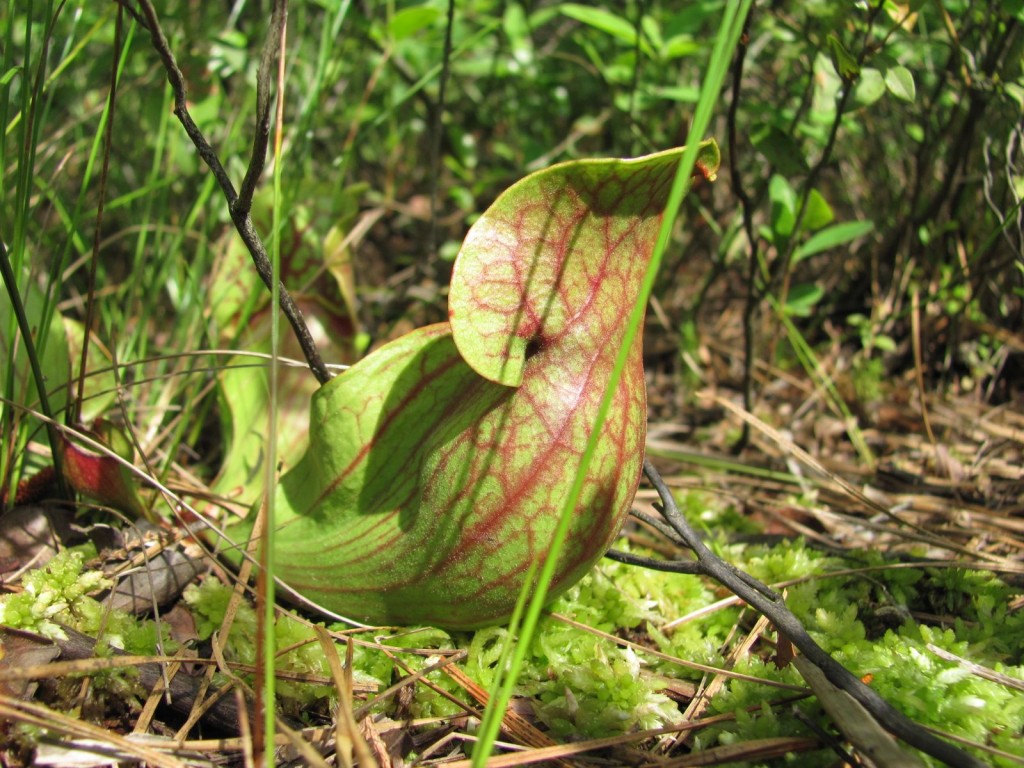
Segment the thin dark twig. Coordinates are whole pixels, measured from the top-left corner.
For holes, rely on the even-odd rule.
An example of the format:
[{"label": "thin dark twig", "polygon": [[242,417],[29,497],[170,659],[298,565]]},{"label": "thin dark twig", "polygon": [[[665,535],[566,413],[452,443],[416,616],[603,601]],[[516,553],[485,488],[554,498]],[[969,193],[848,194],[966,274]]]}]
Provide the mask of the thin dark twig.
[{"label": "thin dark twig", "polygon": [[[152,44],[161,59],[174,95],[174,112],[205,164],[210,168],[228,204],[233,223],[249,252],[258,274],[267,288],[272,291],[274,283],[273,268],[262,240],[254,227],[250,214],[252,193],[259,176],[262,172],[268,143],[269,123],[263,128],[258,116],[257,134],[254,140],[253,153],[243,185],[243,193],[240,197],[217,155],[190,115],[187,104],[187,90],[184,78],[160,24],[151,0],[137,0],[150,33]],[[280,308],[289,322],[298,341],[311,371],[321,384],[326,383],[331,377],[300,311],[284,285],[278,280]],[[279,3],[275,3],[275,10],[271,22],[270,39],[265,47],[260,69],[260,82],[265,79],[264,63],[269,49],[277,49],[280,27],[284,20],[279,17]],[[264,85],[262,90],[266,103],[265,121],[269,121],[269,97],[265,92],[268,86]],[[268,134],[261,140],[260,135],[264,131]],[[258,83],[258,99],[262,89]]]},{"label": "thin dark twig", "polygon": [[801,722],[819,738],[823,743],[828,745],[842,760],[844,765],[856,765],[858,761],[846,749],[840,739],[834,734],[827,731],[816,721],[805,713],[797,706],[793,705],[791,709],[792,716]]},{"label": "thin dark twig", "polygon": [[[730,178],[733,191],[741,204],[743,224],[750,250],[747,280],[747,295],[743,318],[744,358],[743,394],[744,408],[753,411],[753,359],[754,315],[761,298],[758,286],[759,239],[755,230],[753,218],[754,203],[744,187],[738,155],[737,127],[737,117],[742,81],[742,76],[749,43],[749,32],[752,14],[748,14],[736,49],[732,73],[732,89],[727,117],[727,138],[730,162]],[[749,442],[750,428],[745,423],[735,449],[740,451]]]},{"label": "thin dark twig", "polygon": [[630,565],[635,565],[652,570],[691,575],[699,575],[703,573],[700,563],[693,561],[667,561],[646,557],[629,552],[612,549],[606,552],[604,556],[611,560]]},{"label": "thin dark twig", "polygon": [[663,501],[662,514],[696,556],[697,562],[684,561],[680,564],[716,581],[769,619],[780,634],[785,635],[807,660],[819,668],[830,682],[853,697],[888,731],[908,744],[951,766],[958,767],[982,768],[984,763],[931,733],[896,709],[881,696],[829,655],[810,635],[799,620],[786,606],[782,597],[751,576],[733,567],[717,556],[705,545],[697,532],[680,512],[670,491],[653,465],[645,459],[644,472]]},{"label": "thin dark twig", "polygon": [[229,204],[233,206],[238,196],[234,186],[215,152],[191,117],[187,104],[187,88],[181,71],[160,24],[154,8],[150,0],[138,0],[146,21],[146,26],[150,34],[153,46],[161,59],[174,95],[174,113],[182,125],[204,163],[209,167]]},{"label": "thin dark twig", "polygon": [[250,161],[246,173],[240,186],[239,195],[232,207],[232,216],[250,214],[256,188],[264,169],[269,145],[271,105],[271,81],[272,69],[280,53],[282,30],[287,14],[287,5],[285,0],[274,0],[270,23],[260,60],[257,77],[256,112],[256,124]]},{"label": "thin dark twig", "polygon": [[455,0],[449,0],[448,5],[442,67],[439,77],[437,104],[433,112],[432,138],[429,161],[431,172],[430,205],[430,234],[428,244],[431,256],[437,255],[437,231],[439,179],[441,171],[441,151],[444,126],[443,120],[446,101],[447,83],[450,76],[455,5]]},{"label": "thin dark twig", "polygon": [[[848,105],[853,95],[856,77],[845,82],[835,107],[835,116],[826,143],[818,160],[806,176],[802,188],[792,227],[793,236],[789,238],[781,258],[776,261],[775,274],[782,276],[782,287],[779,293],[779,306],[785,306],[790,286],[791,274],[790,269],[798,240],[796,236],[800,231],[808,208],[811,194],[824,170],[832,160],[832,156]],[[870,39],[875,23],[885,6],[884,0],[880,0],[872,7],[868,16],[860,51],[857,58],[857,67],[863,67],[871,50]]]},{"label": "thin dark twig", "polygon": [[673,529],[662,520],[649,515],[638,510],[631,510],[631,516],[647,525],[651,526],[675,543],[680,544],[684,544],[678,536]]},{"label": "thin dark twig", "polygon": [[119,0],[119,4],[138,25],[147,31],[149,31],[148,21],[139,10],[123,0]]}]

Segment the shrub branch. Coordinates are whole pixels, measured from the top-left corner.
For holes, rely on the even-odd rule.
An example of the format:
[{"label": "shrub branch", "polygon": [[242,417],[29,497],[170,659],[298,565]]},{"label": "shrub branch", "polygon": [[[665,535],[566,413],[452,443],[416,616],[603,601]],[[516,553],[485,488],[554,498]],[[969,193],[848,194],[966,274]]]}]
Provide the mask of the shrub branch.
[{"label": "shrub branch", "polygon": [[[137,0],[154,48],[161,59],[174,95],[174,112],[205,164],[210,168],[228,204],[232,220],[251,256],[258,274],[269,291],[273,289],[273,268],[264,244],[252,221],[251,210],[254,191],[264,168],[269,141],[269,124],[271,100],[269,83],[272,63],[280,51],[281,27],[284,21],[283,3],[275,3],[267,38],[261,58],[257,86],[257,124],[250,161],[239,194],[214,150],[190,115],[187,104],[187,90],[185,80],[160,24],[151,0]],[[278,280],[280,308],[291,325],[311,371],[322,385],[331,378],[299,309],[283,284]]]},{"label": "shrub branch", "polygon": [[660,561],[611,550],[607,556],[619,561],[672,572],[703,575],[716,581],[770,620],[780,634],[785,636],[833,685],[847,693],[863,706],[882,727],[908,744],[949,765],[957,767],[982,768],[984,763],[955,746],[937,737],[895,708],[825,651],[811,636],[797,617],[789,610],[781,596],[750,575],[736,568],[714,554],[703,542],[699,534],[679,510],[669,488],[648,459],[644,460],[644,472],[658,493],[662,503],[655,506],[671,527],[676,537],[695,554],[696,560]]}]

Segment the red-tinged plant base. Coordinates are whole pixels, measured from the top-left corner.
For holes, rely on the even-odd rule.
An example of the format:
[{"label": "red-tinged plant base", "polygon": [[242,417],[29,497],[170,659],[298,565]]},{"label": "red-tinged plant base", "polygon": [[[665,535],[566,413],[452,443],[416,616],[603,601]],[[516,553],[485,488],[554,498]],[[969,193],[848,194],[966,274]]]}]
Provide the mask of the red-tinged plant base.
[{"label": "red-tinged plant base", "polygon": [[[275,574],[307,598],[351,619],[373,624],[431,624],[458,630],[507,621],[531,566],[545,558],[605,390],[649,261],[681,153],[680,149],[634,160],[587,160],[562,164],[529,176],[506,191],[471,228],[452,273],[448,323],[421,328],[379,349],[313,395],[309,450],[284,476],[275,495]],[[615,392],[549,593],[553,600],[591,568],[619,531],[638,484],[646,434],[646,400],[639,334]],[[712,179],[719,163],[717,146],[709,141],[702,146],[697,170]],[[250,521],[230,530],[230,538],[241,545],[252,528]]]},{"label": "red-tinged plant base", "polygon": [[[74,442],[66,436],[62,436],[62,464],[65,478],[74,490],[107,505],[139,518],[150,517],[138,494],[136,478],[124,464],[113,457]],[[89,430],[83,430],[84,435],[110,448],[112,452],[130,464],[134,451],[131,441],[120,429],[103,420],[97,420]]]}]

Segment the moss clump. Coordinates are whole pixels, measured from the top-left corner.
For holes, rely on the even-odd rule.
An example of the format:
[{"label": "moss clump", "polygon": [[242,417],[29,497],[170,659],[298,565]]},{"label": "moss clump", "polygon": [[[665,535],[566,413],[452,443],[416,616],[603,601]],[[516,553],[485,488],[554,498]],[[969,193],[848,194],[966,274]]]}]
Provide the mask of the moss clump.
[{"label": "moss clump", "polygon": [[[330,680],[330,668],[313,627],[282,614],[274,623],[275,653],[290,648],[286,653],[275,656],[275,666],[279,671]],[[198,585],[188,585],[182,597],[190,608],[196,623],[197,634],[201,640],[208,640],[214,632],[222,628],[233,593],[233,588],[214,579],[207,579]],[[227,661],[249,666],[256,664],[257,613],[248,602],[241,600],[238,604],[229,635],[218,637]],[[332,684],[304,683],[279,679],[276,685],[277,693],[288,712],[300,712],[319,701],[331,701],[336,698],[336,690]]]},{"label": "moss clump", "polygon": [[[114,648],[133,655],[154,655],[158,653],[174,653],[179,646],[166,635],[166,625],[135,617],[125,612],[111,609],[88,594],[111,587],[113,582],[97,571],[84,570],[84,562],[96,553],[89,546],[78,549],[61,551],[43,567],[26,573],[21,580],[22,592],[0,596],[0,624],[37,633],[56,641],[67,640],[66,627],[96,639],[94,653],[100,657],[108,656]],[[80,717],[102,721],[126,711],[135,711],[148,693],[137,684],[137,669],[126,667],[90,672],[91,687],[88,701],[82,707],[79,698],[81,687],[74,674],[53,687],[48,704],[54,708],[68,710]]]},{"label": "moss clump", "polygon": [[[610,640],[552,618],[542,619],[515,692],[532,699],[537,717],[559,737],[588,738],[658,727],[673,721],[679,714],[678,706],[660,691],[663,684],[637,653]],[[666,575],[605,561],[552,605],[552,610],[605,632],[635,630],[642,633],[645,623],[663,621],[662,610],[675,605],[682,595],[689,593],[695,581],[665,579]],[[477,631],[470,644],[467,665],[468,673],[482,685],[490,686],[508,633],[505,628],[495,627]]]},{"label": "moss clump", "polygon": [[[1024,650],[1024,612],[1008,610],[1014,592],[1004,582],[985,572],[941,568],[869,570],[863,577],[828,578],[828,571],[844,563],[816,552],[797,542],[786,542],[769,549],[749,547],[730,559],[767,581],[813,575],[817,577],[787,589],[787,603],[815,639],[853,673],[870,677],[871,685],[896,708],[922,724],[1017,755],[1024,755],[1024,692],[980,677],[962,665],[941,658],[927,646],[937,647],[1016,679],[1024,680],[1024,666],[1019,666]],[[734,712],[736,722],[700,733],[697,744],[702,747],[732,743],[756,738],[804,733],[801,724],[765,707],[765,687],[741,681],[730,681],[712,703],[712,712]],[[801,679],[791,666],[781,670],[754,654],[738,663],[736,671],[799,685]],[[896,605],[907,619],[883,632],[869,632],[866,623],[875,623],[874,612]],[[909,617],[914,610],[936,615],[941,610],[951,626],[939,627],[916,622]],[[798,705],[810,718],[819,719],[824,728],[832,727],[812,700]],[[801,762],[809,766],[833,764],[833,753],[801,756]],[[980,758],[998,765],[1012,764],[979,752]],[[879,555],[866,555],[870,565],[882,565]],[[922,754],[927,764],[936,764]]]},{"label": "moss clump", "polygon": [[90,625],[99,604],[87,597],[87,593],[112,586],[112,582],[98,572],[82,572],[84,557],[81,552],[65,550],[57,554],[46,566],[26,573],[22,579],[22,592],[0,597],[0,623],[16,628],[36,632],[52,639],[66,639],[66,634],[60,625],[65,624],[85,632],[84,625]]},{"label": "moss clump", "polygon": [[[111,610],[88,594],[113,586],[113,582],[97,571],[83,571],[86,558],[94,553],[77,549],[61,551],[43,567],[26,573],[21,580],[22,592],[0,596],[0,623],[15,628],[35,632],[52,639],[66,639],[65,626],[97,639],[97,653],[103,653],[105,647],[112,647],[133,654],[153,654],[157,653],[158,626],[152,621],[139,619],[123,611]],[[171,653],[177,646],[164,635],[163,650]]]},{"label": "moss clump", "polygon": [[[274,628],[275,667],[280,672],[330,680],[330,667],[313,625],[296,619],[285,613],[278,613]],[[182,596],[193,613],[200,639],[206,639],[222,627],[233,589],[211,578],[198,585],[190,585]],[[337,702],[337,688],[332,684],[279,679],[276,685],[279,702],[287,713],[307,718],[321,712],[325,717]],[[257,618],[255,610],[248,602],[240,601],[229,636],[221,639],[227,660],[250,666],[256,663]],[[364,644],[356,644],[353,657],[353,682],[372,685],[382,690],[392,684],[394,674],[405,674],[388,655]],[[437,717],[454,715],[462,710],[429,687],[417,686],[408,705],[412,717]],[[441,630],[426,628],[404,633],[385,642],[391,647],[448,650],[456,648],[452,638]],[[438,659],[417,654],[402,660],[415,671]],[[451,692],[459,690],[454,683],[435,675],[434,680]],[[346,649],[342,644],[336,644],[339,658],[345,659]],[[346,630],[342,625],[331,629]]]}]

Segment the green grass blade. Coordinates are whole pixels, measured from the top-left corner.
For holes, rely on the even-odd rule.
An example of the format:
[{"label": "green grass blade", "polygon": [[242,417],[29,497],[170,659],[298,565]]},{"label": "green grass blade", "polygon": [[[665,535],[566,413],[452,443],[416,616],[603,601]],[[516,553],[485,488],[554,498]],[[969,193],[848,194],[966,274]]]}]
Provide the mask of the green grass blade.
[{"label": "green grass blade", "polygon": [[768,300],[785,328],[788,339],[804,370],[822,391],[826,400],[843,419],[847,434],[861,459],[869,467],[874,467],[877,462],[853,414],[835,385],[831,376],[825,369],[804,337],[775,297],[769,295]]},{"label": "green grass blade", "polygon": [[[629,349],[641,326],[650,294],[675,221],[675,216],[686,190],[699,148],[699,139],[707,129],[731,58],[752,0],[746,0],[740,5],[726,5],[687,141],[687,149],[681,160],[652,259],[639,296],[634,306],[626,333],[619,351],[611,379],[606,389],[597,420],[593,427],[579,466],[574,484],[566,500],[559,526],[552,540],[548,557],[541,571],[537,585],[527,610],[522,629],[508,670],[501,668],[497,670],[488,709],[502,714],[507,707],[513,685],[517,681],[539,621],[558,557],[564,543],[572,513],[581,494],[586,471],[593,457],[599,432],[609,409],[613,393],[624,368]],[[488,728],[482,730],[473,753],[474,766],[484,766],[497,737],[501,718],[497,715],[484,715]]]},{"label": "green grass blade", "polygon": [[[273,275],[271,293],[271,357],[269,375],[269,399],[265,472],[266,481],[265,512],[266,527],[262,535],[261,562],[265,572],[262,632],[265,657],[263,661],[264,711],[264,746],[273,744],[276,725],[275,563],[274,559],[275,503],[277,479],[277,432],[279,401],[280,329],[281,253],[281,231],[288,221],[282,188],[283,180],[283,144],[284,64],[287,54],[287,23],[283,5],[280,11],[275,6],[275,13],[281,13],[280,29],[272,23],[269,34],[281,34],[277,57],[280,69],[277,76],[276,128],[273,135],[273,157],[271,227],[269,250]],[[264,754],[265,765],[274,766],[274,749],[267,749]],[[269,39],[265,45],[275,45]]]},{"label": "green grass blade", "polygon": [[[47,420],[46,429],[57,479],[63,493],[62,454],[60,440],[53,423],[53,413],[50,407],[47,391],[47,381],[43,374],[32,331],[18,287],[17,281],[5,246],[0,239],[0,276],[6,288],[22,338],[35,382],[40,404],[40,410]],[[11,343],[12,357],[15,345]]]}]

